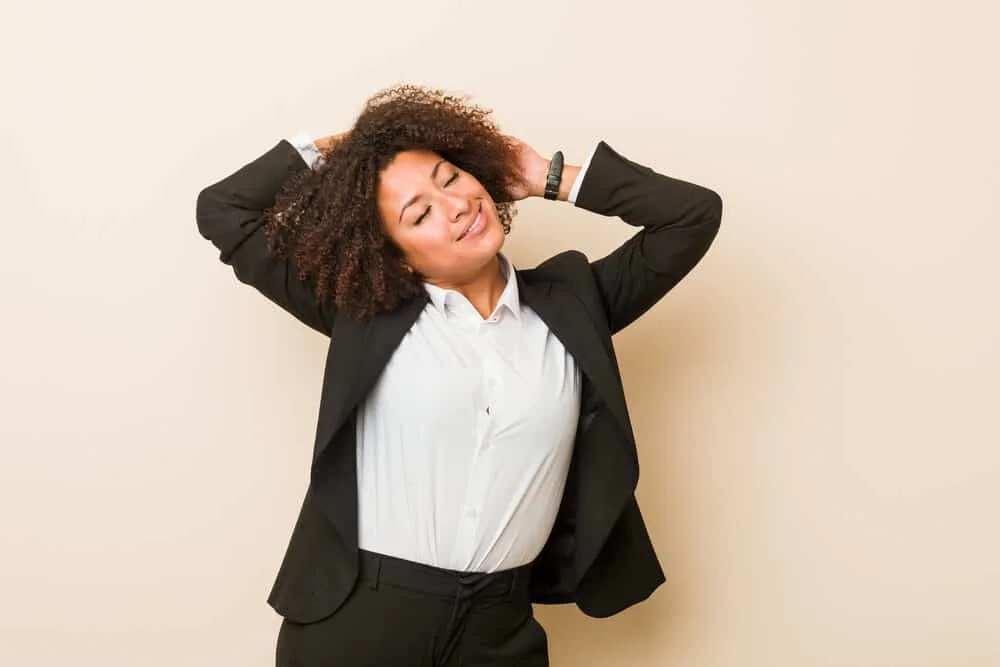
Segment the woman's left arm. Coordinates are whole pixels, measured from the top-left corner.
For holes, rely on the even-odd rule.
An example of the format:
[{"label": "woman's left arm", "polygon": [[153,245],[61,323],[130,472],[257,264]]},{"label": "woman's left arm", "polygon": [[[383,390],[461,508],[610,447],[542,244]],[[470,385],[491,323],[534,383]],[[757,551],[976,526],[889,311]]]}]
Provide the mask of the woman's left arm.
[{"label": "woman's left arm", "polygon": [[601,141],[591,159],[575,199],[575,205],[601,215],[620,217],[624,222],[642,229],[610,254],[590,264],[602,296],[612,335],[623,329],[648,310],[684,278],[704,256],[717,234],[722,217],[722,199],[717,193],[707,188],[663,175],[623,157]]},{"label": "woman's left arm", "polygon": [[[620,217],[624,222],[642,229],[609,255],[591,263],[591,268],[603,301],[612,334],[622,330],[649,309],[686,276],[703,257],[716,236],[721,222],[722,200],[718,194],[707,188],[663,175],[623,157],[602,141],[598,144],[585,168],[568,165],[564,167],[558,198],[564,201],[571,198],[576,206],[602,215]],[[511,137],[518,149],[519,167],[523,180],[523,185],[512,193],[514,199],[542,196],[549,163],[528,145]]]}]

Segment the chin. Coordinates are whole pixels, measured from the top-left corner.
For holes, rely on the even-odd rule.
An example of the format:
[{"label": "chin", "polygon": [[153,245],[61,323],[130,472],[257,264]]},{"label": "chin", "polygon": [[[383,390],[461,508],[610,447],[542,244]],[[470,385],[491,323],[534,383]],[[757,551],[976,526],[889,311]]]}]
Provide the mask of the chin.
[{"label": "chin", "polygon": [[502,227],[498,221],[493,221],[485,236],[482,240],[485,247],[489,247],[492,253],[499,253],[504,245],[506,238]]}]

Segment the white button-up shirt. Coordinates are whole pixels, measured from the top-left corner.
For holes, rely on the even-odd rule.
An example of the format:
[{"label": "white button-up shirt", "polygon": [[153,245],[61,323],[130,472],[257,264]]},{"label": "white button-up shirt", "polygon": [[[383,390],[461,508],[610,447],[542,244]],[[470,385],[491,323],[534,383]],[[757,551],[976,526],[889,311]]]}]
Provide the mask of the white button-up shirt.
[{"label": "white button-up shirt", "polygon": [[[542,549],[554,524],[568,473],[580,410],[581,374],[573,358],[533,310],[521,302],[513,267],[501,256],[507,284],[491,316],[484,319],[461,293],[426,284],[430,300],[394,353],[372,390],[359,407],[356,436],[359,513],[359,546],[363,549],[451,570],[489,572],[507,569],[532,562]],[[299,135],[292,142],[311,166],[318,157],[307,136]],[[589,158],[570,192],[570,201],[575,201]]]}]

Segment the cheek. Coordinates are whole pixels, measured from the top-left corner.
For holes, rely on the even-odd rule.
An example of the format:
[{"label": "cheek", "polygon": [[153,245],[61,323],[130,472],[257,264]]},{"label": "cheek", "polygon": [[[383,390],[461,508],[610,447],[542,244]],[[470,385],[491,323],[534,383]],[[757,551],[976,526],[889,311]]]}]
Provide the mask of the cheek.
[{"label": "cheek", "polygon": [[402,233],[395,235],[394,240],[408,257],[427,257],[432,258],[441,254],[442,249],[451,246],[451,240],[447,233],[449,230],[437,225],[425,224],[415,228],[410,229]]}]

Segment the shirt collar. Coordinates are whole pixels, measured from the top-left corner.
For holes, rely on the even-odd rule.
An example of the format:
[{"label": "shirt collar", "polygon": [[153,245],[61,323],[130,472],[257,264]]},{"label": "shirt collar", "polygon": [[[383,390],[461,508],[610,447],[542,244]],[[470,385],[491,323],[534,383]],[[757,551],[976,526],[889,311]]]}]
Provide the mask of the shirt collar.
[{"label": "shirt collar", "polygon": [[[499,298],[493,314],[499,315],[503,309],[507,309],[514,318],[520,321],[520,301],[516,275],[516,271],[513,266],[505,256],[500,253],[499,257],[501,273],[506,280],[506,285]],[[425,282],[424,286],[435,308],[444,314],[448,314],[450,305],[453,309],[463,303],[471,308],[471,305],[465,297],[455,290],[442,288]]]}]

